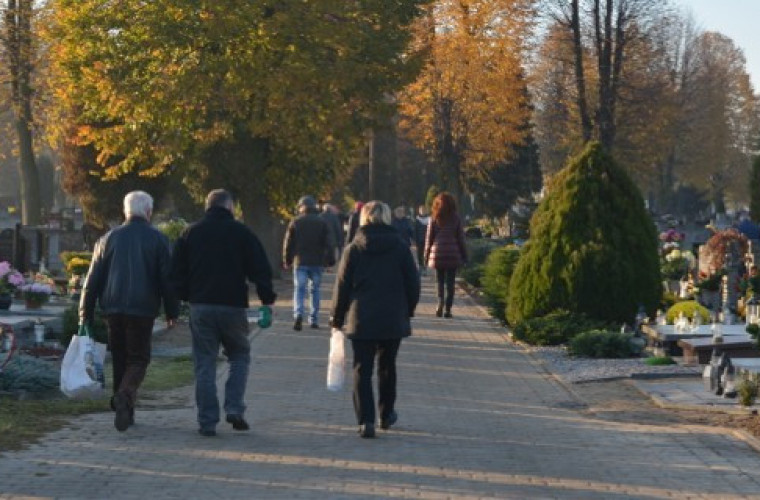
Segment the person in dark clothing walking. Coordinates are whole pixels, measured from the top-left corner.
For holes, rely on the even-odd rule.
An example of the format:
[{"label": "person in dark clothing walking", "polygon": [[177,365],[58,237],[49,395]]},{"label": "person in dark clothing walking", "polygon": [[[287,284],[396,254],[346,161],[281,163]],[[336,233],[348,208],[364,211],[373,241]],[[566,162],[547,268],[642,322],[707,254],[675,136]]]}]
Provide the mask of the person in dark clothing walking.
[{"label": "person in dark clothing walking", "polygon": [[323,203],[322,210],[320,217],[325,221],[332,232],[333,240],[335,243],[335,262],[339,261],[342,250],[343,244],[345,238],[344,234],[343,225],[337,208],[329,203]]},{"label": "person in dark clothing walking", "polygon": [[283,265],[287,269],[293,267],[294,295],[293,300],[294,330],[301,330],[303,318],[305,312],[304,304],[308,284],[311,305],[309,319],[311,327],[315,329],[319,328],[318,317],[320,306],[320,287],[324,267],[332,267],[335,263],[334,242],[332,233],[327,224],[319,215],[314,198],[307,195],[300,198],[297,206],[299,214],[288,226],[284,240],[282,253],[284,261]]},{"label": "person in dark clothing walking", "polygon": [[221,418],[216,385],[216,364],[220,343],[229,362],[229,371],[225,387],[224,406],[227,421],[234,430],[242,431],[250,429],[244,417],[245,407],[244,396],[249,372],[250,358],[249,326],[246,309],[250,306],[247,279],[255,284],[257,294],[263,306],[269,307],[277,300],[272,284],[272,271],[266,254],[258,238],[248,227],[234,219],[232,196],[226,190],[216,189],[207,195],[205,217],[186,228],[175,244],[171,277],[179,297],[190,303],[190,321],[196,382],[195,394],[198,413],[199,433],[204,436],[216,436],[216,426]]},{"label": "person in dark clothing walking", "polygon": [[438,305],[435,316],[450,318],[452,317],[451,309],[453,304],[455,279],[457,269],[467,262],[467,254],[462,223],[458,215],[454,198],[448,192],[442,192],[433,200],[431,220],[426,234],[425,253],[425,261],[426,265],[435,269],[438,289]]},{"label": "person in dark clothing walking", "polygon": [[391,215],[389,207],[382,202],[373,201],[366,204],[361,210],[361,223],[354,240],[346,249],[337,274],[331,318],[331,327],[342,329],[351,342],[353,353],[354,389],[353,400],[361,438],[375,437],[375,404],[372,386],[374,361],[377,356],[378,396],[378,408],[381,428],[387,429],[397,421],[398,415],[395,410],[396,392],[396,358],[402,338],[412,335],[410,319],[414,314],[420,295],[420,282],[415,263],[409,248],[390,225]]},{"label": "person in dark clothing walking", "polygon": [[90,268],[84,284],[79,306],[80,324],[92,324],[95,307],[98,302],[107,324],[113,368],[113,395],[111,405],[115,412],[114,425],[118,431],[124,431],[134,424],[134,411],[138,390],[145,376],[151,357],[151,343],[153,326],[163,300],[168,327],[172,328],[178,315],[179,305],[169,281],[171,261],[170,244],[167,238],[150,224],[153,207],[153,197],[142,191],[132,191],[124,197],[125,223],[102,236],[96,243]]},{"label": "person in dark clothing walking", "polygon": [[405,212],[403,205],[395,208],[393,212],[392,225],[399,233],[402,240],[409,248],[411,246],[414,235],[414,231],[411,223]]},{"label": "person in dark clothing walking", "polygon": [[360,200],[355,203],[354,209],[349,216],[347,226],[345,246],[348,246],[352,241],[355,236],[357,230],[359,226],[360,218],[361,211],[364,204]]},{"label": "person in dark clothing walking", "polygon": [[414,230],[417,261],[421,274],[425,274],[424,252],[427,229],[430,222],[430,219],[426,205],[419,205],[418,209],[418,213],[414,220]]}]

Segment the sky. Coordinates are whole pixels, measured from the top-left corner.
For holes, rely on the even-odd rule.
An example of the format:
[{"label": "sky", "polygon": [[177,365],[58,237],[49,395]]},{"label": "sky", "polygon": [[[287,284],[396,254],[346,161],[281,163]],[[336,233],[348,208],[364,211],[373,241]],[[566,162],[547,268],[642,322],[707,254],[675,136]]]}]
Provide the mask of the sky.
[{"label": "sky", "polygon": [[760,0],[678,0],[676,1],[691,11],[698,26],[705,30],[719,32],[733,40],[735,44],[743,50],[747,63],[746,67],[752,81],[755,92],[760,94],[760,31],[758,23],[760,22]]}]

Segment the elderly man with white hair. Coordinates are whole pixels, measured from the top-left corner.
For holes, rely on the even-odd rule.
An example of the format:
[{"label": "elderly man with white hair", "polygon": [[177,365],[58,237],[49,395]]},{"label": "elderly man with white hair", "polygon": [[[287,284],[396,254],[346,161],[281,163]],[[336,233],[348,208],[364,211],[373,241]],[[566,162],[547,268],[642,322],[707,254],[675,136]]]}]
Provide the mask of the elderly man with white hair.
[{"label": "elderly man with white hair", "polygon": [[163,303],[169,328],[173,326],[178,314],[179,304],[170,285],[171,251],[168,238],[150,224],[153,208],[153,197],[142,191],[132,191],[124,197],[125,222],[99,239],[95,246],[91,266],[84,284],[79,307],[80,324],[92,323],[97,302],[107,322],[113,367],[113,396],[110,404],[115,411],[114,425],[118,431],[124,431],[134,424],[134,409],[138,390],[145,376],[151,355],[151,339],[154,322]]}]

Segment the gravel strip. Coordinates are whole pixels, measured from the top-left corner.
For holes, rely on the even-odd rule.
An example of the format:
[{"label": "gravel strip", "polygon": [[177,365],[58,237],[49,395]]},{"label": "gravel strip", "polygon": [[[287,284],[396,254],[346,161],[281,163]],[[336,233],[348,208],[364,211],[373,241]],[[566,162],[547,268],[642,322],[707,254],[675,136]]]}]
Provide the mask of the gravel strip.
[{"label": "gravel strip", "polygon": [[617,359],[597,359],[570,357],[565,347],[528,347],[529,351],[541,362],[548,371],[560,377],[568,383],[578,383],[640,376],[645,377],[663,377],[701,374],[702,369],[698,366],[685,366],[676,364],[672,365],[652,366],[645,364],[643,358]]}]

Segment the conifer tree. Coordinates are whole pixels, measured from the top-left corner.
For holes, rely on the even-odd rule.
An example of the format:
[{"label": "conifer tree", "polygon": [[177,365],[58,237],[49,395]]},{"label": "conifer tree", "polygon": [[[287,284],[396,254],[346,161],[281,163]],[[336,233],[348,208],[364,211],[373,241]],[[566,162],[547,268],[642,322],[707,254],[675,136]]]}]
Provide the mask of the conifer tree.
[{"label": "conifer tree", "polygon": [[639,190],[628,176],[602,148],[599,143],[590,143],[582,153],[568,164],[552,181],[547,194],[531,220],[530,236],[511,279],[507,315],[511,324],[560,309],[586,314],[594,318],[618,322],[631,322],[639,306],[643,305],[649,313],[657,307],[661,294],[657,234],[653,222],[647,213]]}]

